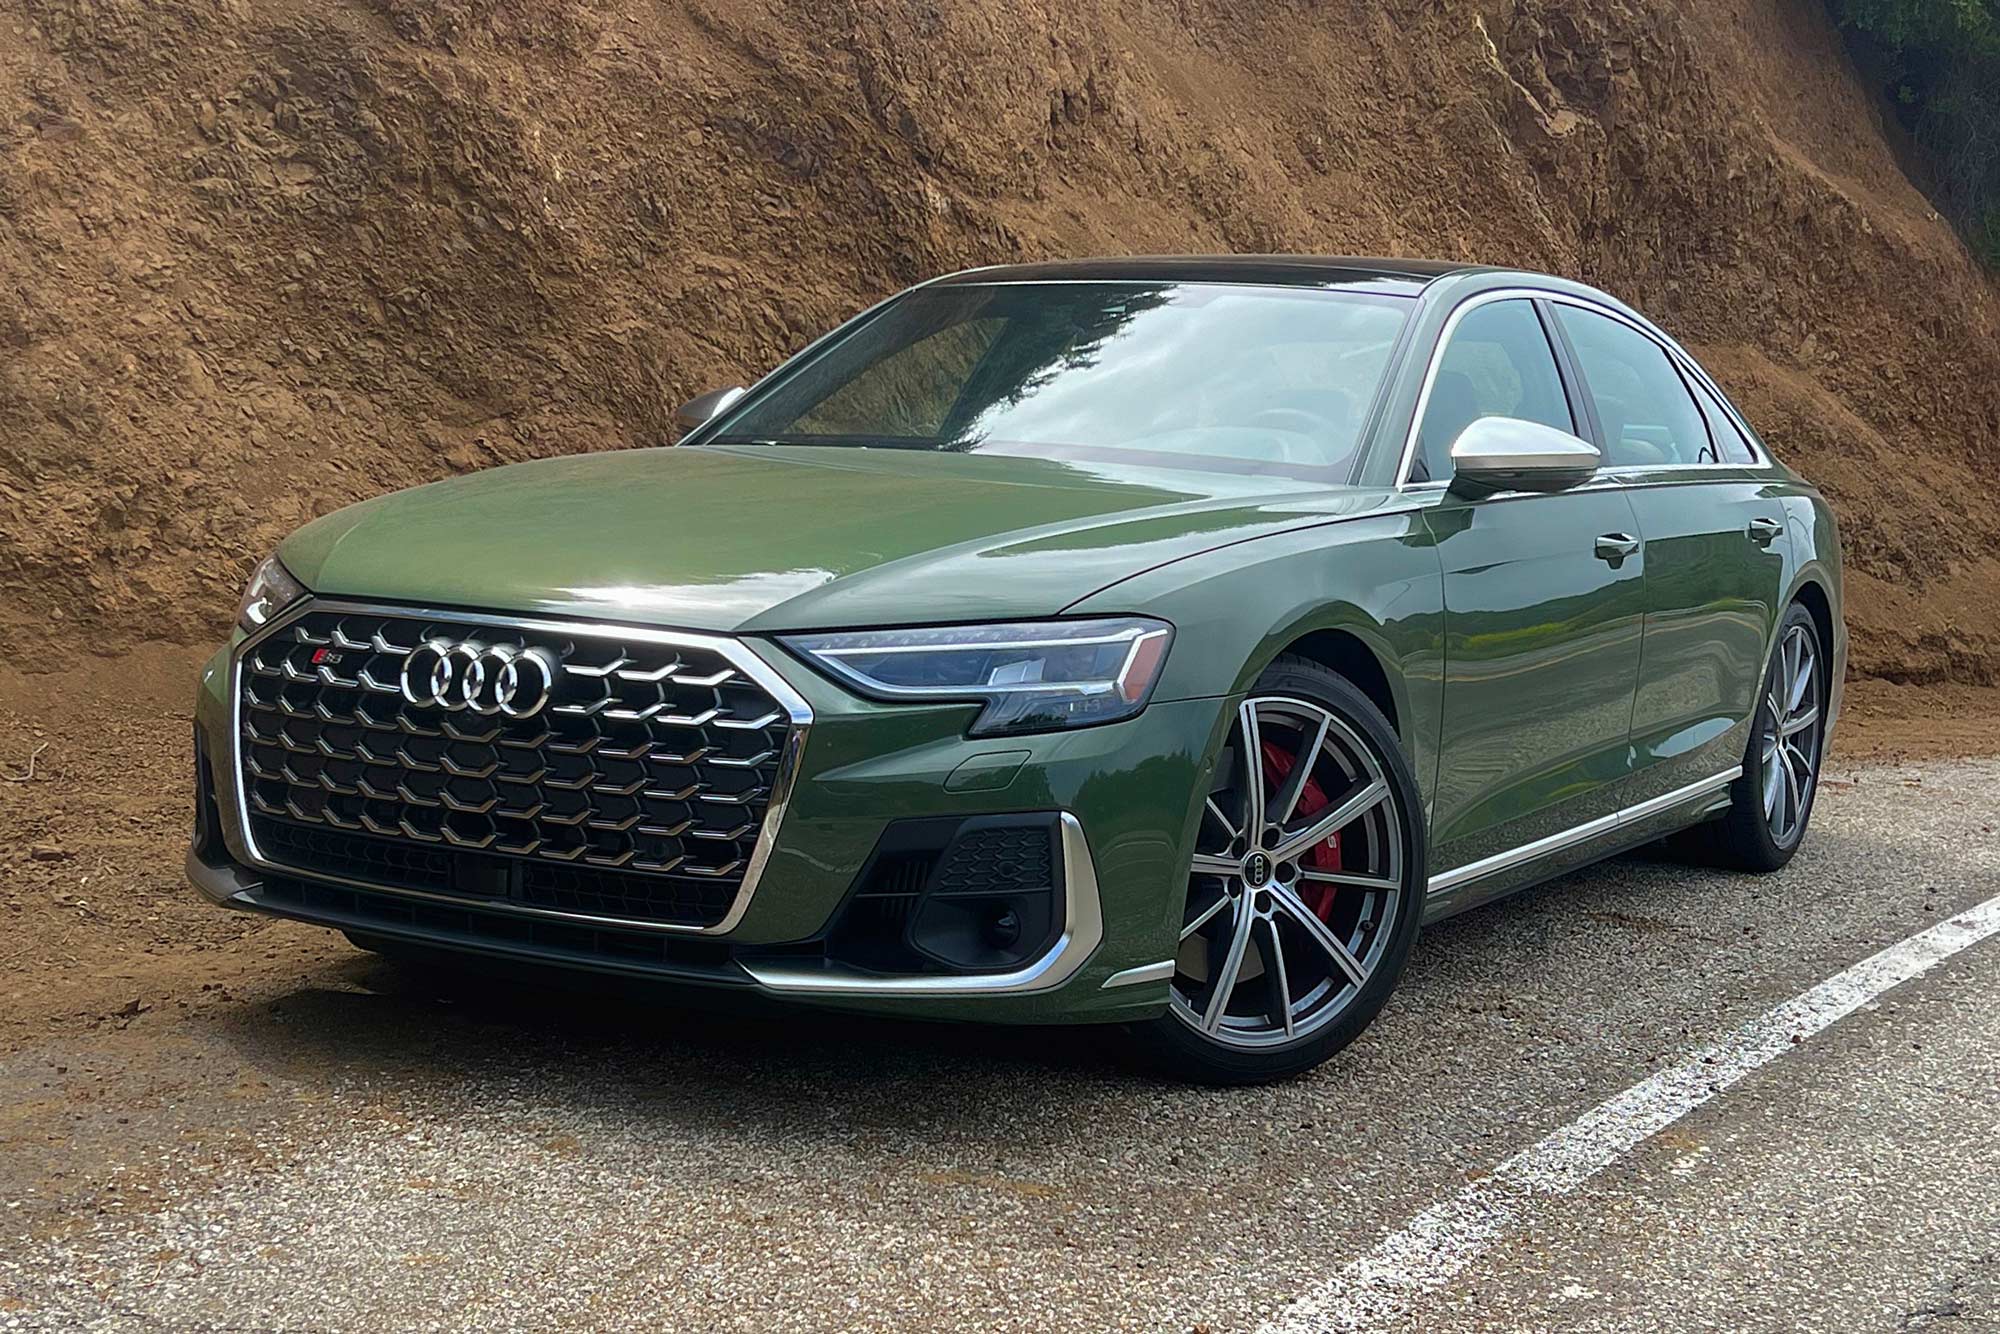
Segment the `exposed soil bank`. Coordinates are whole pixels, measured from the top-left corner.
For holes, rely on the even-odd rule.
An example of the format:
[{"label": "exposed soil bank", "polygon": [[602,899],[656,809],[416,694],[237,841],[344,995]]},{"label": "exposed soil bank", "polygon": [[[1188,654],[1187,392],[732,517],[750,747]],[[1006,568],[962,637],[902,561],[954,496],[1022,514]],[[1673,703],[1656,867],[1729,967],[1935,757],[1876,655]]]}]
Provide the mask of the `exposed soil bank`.
[{"label": "exposed soil bank", "polygon": [[660,442],[670,405],[698,388],[745,378],[883,292],[941,269],[1055,253],[1224,249],[1421,254],[1543,267],[1603,284],[1654,313],[1701,352],[1782,453],[1825,485],[1845,519],[1857,672],[1903,681],[1993,683],[2000,646],[2000,511],[1988,494],[2000,436],[2000,295],[1899,171],[1871,101],[1813,0],[1500,0],[1315,6],[958,0],[919,7],[726,0],[641,4],[561,0],[0,0],[0,644],[58,657],[215,632],[248,565],[302,519],[362,496],[509,459]]}]

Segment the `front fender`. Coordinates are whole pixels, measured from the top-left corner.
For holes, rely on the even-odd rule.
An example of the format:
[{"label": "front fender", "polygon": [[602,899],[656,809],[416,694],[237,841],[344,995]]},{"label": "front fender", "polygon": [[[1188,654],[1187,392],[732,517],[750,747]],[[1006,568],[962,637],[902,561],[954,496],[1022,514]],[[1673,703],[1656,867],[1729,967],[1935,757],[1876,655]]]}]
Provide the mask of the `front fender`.
[{"label": "front fender", "polygon": [[1155,697],[1162,700],[1241,696],[1279,654],[1311,635],[1332,630],[1351,635],[1372,653],[1382,668],[1396,706],[1398,728],[1427,801],[1435,782],[1444,664],[1442,573],[1434,539],[1415,508],[1336,522],[1231,545],[1155,568],[1107,587],[1068,608],[1067,613],[1141,613],[1161,617],[1177,627],[1174,643]]}]

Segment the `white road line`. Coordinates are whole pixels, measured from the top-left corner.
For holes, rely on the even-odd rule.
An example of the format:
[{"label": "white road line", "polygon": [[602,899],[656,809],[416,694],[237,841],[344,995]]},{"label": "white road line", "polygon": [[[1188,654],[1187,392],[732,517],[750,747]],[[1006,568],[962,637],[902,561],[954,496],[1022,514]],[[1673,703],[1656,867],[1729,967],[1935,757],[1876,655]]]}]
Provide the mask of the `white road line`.
[{"label": "white road line", "polygon": [[1515,1227],[1540,1198],[1565,1195],[1639,1145],[1756,1070],[1880,996],[2000,930],[1999,895],[1851,966],[1738,1028],[1719,1041],[1605,1101],[1506,1161],[1449,1199],[1426,1210],[1261,1327],[1261,1334],[1301,1334],[1331,1330],[1373,1330],[1396,1324],[1419,1295],[1444,1287]]}]

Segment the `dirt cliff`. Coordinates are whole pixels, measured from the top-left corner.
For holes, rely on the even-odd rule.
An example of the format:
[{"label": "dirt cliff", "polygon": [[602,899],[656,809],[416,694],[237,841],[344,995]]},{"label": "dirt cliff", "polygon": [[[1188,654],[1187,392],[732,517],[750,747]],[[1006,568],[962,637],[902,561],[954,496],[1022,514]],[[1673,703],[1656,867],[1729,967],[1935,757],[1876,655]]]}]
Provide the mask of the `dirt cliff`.
[{"label": "dirt cliff", "polygon": [[1897,680],[1993,682],[2000,662],[2000,517],[1986,485],[2000,457],[2000,293],[1910,184],[1822,9],[1808,0],[1392,0],[1391,4],[1105,0],[640,0],[0,0],[0,646],[64,657],[219,632],[248,565],[304,518],[368,494],[502,461],[661,441],[671,405],[691,391],[753,375],[835,320],[921,275],[980,262],[1082,252],[1252,250],[1420,254],[1541,267],[1603,285],[1653,313],[1701,353],[1783,455],[1822,483],[1845,518],[1857,671]]}]

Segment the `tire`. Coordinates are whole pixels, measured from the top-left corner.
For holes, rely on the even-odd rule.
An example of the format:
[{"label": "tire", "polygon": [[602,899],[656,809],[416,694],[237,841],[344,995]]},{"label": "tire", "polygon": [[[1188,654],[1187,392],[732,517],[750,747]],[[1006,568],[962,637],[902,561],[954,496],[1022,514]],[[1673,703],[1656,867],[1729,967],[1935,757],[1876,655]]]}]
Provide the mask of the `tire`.
[{"label": "tire", "polygon": [[[1421,797],[1398,737],[1380,710],[1353,684],[1309,660],[1287,655],[1274,662],[1255,682],[1232,723],[1200,822],[1184,889],[1183,932],[1168,1014],[1134,1028],[1141,1047],[1155,1065],[1180,1080],[1213,1085],[1255,1084],[1293,1077],[1322,1063],[1354,1040],[1376,1016],[1399,980],[1419,931],[1427,868]],[[1261,760],[1254,773],[1242,762],[1253,750]],[[1258,744],[1244,744],[1251,725]]]},{"label": "tire", "polygon": [[[1690,831],[1706,861],[1728,868],[1765,874],[1786,866],[1803,841],[1813,806],[1826,735],[1825,712],[1827,699],[1826,658],[1814,620],[1804,607],[1793,603],[1782,620],[1760,692],[1740,776],[1730,787],[1730,804],[1721,818]],[[1803,668],[1803,692],[1793,695]],[[1775,775],[1770,765],[1781,762],[1786,770]],[[1774,811],[1771,783],[1779,783]],[[1803,662],[1793,654],[1804,652]]]}]

